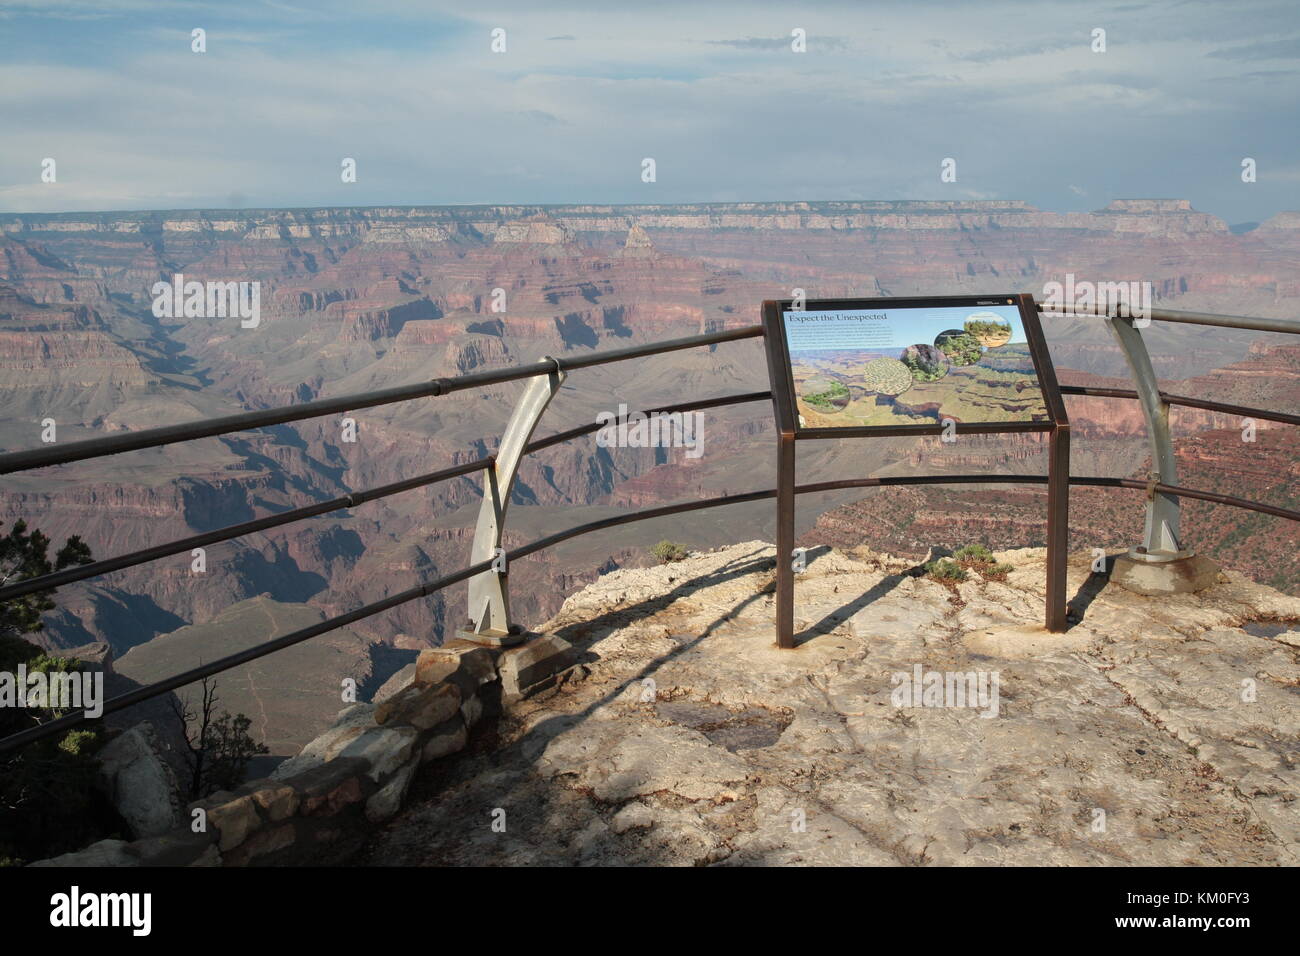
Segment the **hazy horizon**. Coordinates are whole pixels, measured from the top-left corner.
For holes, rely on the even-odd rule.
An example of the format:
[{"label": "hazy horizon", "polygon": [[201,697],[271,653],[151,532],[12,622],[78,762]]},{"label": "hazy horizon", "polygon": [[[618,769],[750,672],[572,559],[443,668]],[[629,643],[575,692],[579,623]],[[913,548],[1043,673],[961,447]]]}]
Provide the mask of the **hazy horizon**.
[{"label": "hazy horizon", "polygon": [[[1092,211],[1119,197],[1175,196],[1236,225],[1300,207],[1300,129],[1285,120],[1300,99],[1300,8],[1275,0],[1252,0],[1227,7],[1197,0],[1033,6],[1011,0],[975,5],[938,0],[863,5],[829,2],[807,9],[775,3],[696,5],[673,0],[641,8],[565,0],[544,10],[513,0],[468,13],[453,3],[377,0],[360,10],[342,0],[324,0],[314,9],[244,0],[221,4],[133,0],[0,0],[0,101],[8,122],[0,147],[0,213],[472,205],[623,205],[774,201],[1023,199],[1042,210]],[[1255,162],[1255,182],[1242,181],[1242,162]],[[355,181],[343,182],[341,166],[355,159]],[[55,182],[41,180],[48,159],[56,161]],[[643,180],[643,160],[655,160],[654,181]],[[941,165],[951,158],[955,177],[941,181]]]},{"label": "hazy horizon", "polygon": [[[418,203],[351,203],[287,206],[200,206],[184,207],[27,210],[0,210],[0,217],[93,216],[136,216],[152,214],[246,214],[280,212],[314,212],[336,210],[399,209],[498,209],[504,207],[518,207],[522,209],[559,209],[583,207],[640,208],[683,206],[740,206],[755,205],[861,203],[919,204],[958,203],[965,206],[1002,206],[1006,204],[1029,202],[1015,197],[986,199],[855,199],[833,198],[811,199],[746,199],[727,201],[674,202],[577,202],[555,203],[530,202]],[[1162,196],[1118,196],[1104,200],[1094,208],[1081,210],[1052,208],[1029,203],[1033,210],[1045,213],[1092,213],[1104,211],[1110,203],[1138,201],[1150,202],[1189,201],[1194,212],[1214,216],[1235,227],[1243,224],[1198,206],[1186,197]],[[1278,209],[1250,222],[1257,225],[1274,216],[1295,210]]]}]

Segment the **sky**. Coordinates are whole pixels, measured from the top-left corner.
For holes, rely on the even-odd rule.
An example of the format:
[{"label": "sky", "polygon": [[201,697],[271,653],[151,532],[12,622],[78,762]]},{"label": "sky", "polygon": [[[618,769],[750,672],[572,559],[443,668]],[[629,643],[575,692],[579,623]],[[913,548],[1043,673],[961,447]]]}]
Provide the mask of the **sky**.
[{"label": "sky", "polygon": [[[468,3],[332,0],[279,2],[163,0],[0,0],[0,212],[383,205],[676,203],[797,200],[1017,199],[1057,211],[1092,211],[1118,198],[1184,198],[1235,225],[1300,208],[1300,4],[1293,0],[1171,0],[1146,4],[991,0],[823,3],[628,0]],[[356,162],[356,182],[343,182],[343,159]],[[194,29],[205,30],[206,52],[192,51]],[[1241,180],[1245,159],[1255,160],[1255,182]],[[504,30],[505,52],[493,51],[493,30]],[[45,159],[54,159],[54,182],[42,182]],[[942,181],[945,159],[954,160],[955,181]],[[806,35],[806,51],[794,52],[794,30]],[[1105,50],[1093,51],[1095,30],[1105,30]],[[645,159],[654,159],[654,181],[644,181]]]}]

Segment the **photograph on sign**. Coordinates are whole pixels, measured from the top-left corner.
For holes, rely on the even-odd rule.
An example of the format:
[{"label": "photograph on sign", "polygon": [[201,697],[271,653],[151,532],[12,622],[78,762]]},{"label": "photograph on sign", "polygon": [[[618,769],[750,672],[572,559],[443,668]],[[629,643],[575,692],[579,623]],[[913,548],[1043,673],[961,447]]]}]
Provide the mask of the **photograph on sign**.
[{"label": "photograph on sign", "polygon": [[861,308],[784,309],[783,319],[799,428],[818,428],[925,425],[951,419],[961,424],[1045,423],[1050,417],[1018,305],[1008,299],[1001,304],[876,306]]}]

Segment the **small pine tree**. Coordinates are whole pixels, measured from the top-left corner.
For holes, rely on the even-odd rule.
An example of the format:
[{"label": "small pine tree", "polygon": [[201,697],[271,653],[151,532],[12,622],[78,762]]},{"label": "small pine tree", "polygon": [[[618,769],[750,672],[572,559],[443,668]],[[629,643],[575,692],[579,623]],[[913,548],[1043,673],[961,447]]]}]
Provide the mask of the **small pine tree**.
[{"label": "small pine tree", "polygon": [[[70,851],[105,835],[106,827],[112,827],[112,817],[92,786],[99,765],[95,755],[104,739],[100,728],[72,731],[62,737],[46,739],[0,756],[0,865],[18,865],[31,858]],[[14,674],[21,663],[29,673],[77,672],[82,665],[77,661],[50,655],[20,635],[42,631],[41,614],[57,606],[47,590],[0,602],[0,671]],[[0,587],[92,561],[91,550],[79,536],[70,536],[51,562],[48,556],[50,538],[19,520],[0,539]],[[0,738],[61,716],[63,712],[47,708],[16,707],[0,709]]]},{"label": "small pine tree", "polygon": [[[86,730],[73,730],[61,737],[47,738],[0,756],[0,865],[21,865],[28,860],[75,850],[110,833],[116,821],[93,786],[99,763],[95,755],[105,739],[99,727]],[[21,638],[11,635],[0,636],[0,670],[13,674],[21,663],[29,673],[77,672],[82,664],[78,661],[47,655],[37,646]],[[46,708],[0,708],[0,738],[63,715],[63,711]]]},{"label": "small pine tree", "polygon": [[[29,531],[25,521],[16,521],[7,534],[0,536],[0,587],[61,570],[74,564],[91,563],[91,550],[80,537],[75,535],[69,538],[57,554],[53,563],[47,558],[50,539],[38,530]],[[56,607],[48,589],[0,603],[0,635],[17,635],[42,631],[41,613]]]}]

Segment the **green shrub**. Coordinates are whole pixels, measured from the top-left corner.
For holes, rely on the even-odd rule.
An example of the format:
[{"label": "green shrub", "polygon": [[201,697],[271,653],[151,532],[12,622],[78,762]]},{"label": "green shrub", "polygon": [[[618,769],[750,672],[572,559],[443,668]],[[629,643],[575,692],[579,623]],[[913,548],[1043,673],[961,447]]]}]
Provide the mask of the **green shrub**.
[{"label": "green shrub", "polygon": [[[79,849],[96,840],[120,833],[121,821],[94,785],[98,767],[97,752],[105,738],[100,726],[40,740],[0,756],[0,867]],[[73,673],[82,669],[79,661],[50,655],[20,635],[43,630],[41,614],[54,608],[53,591],[47,590],[0,602],[0,670],[13,675],[21,664],[30,673]],[[19,520],[0,536],[0,581],[12,583],[92,561],[91,551],[77,535],[69,538],[51,562],[49,555],[50,538]],[[0,738],[62,716],[65,712],[45,707],[0,707]]]},{"label": "green shrub", "polygon": [[684,545],[666,539],[661,541],[651,549],[651,553],[661,564],[665,564],[682,560],[687,557],[688,552]]},{"label": "green shrub", "polygon": [[978,340],[972,335],[963,331],[952,330],[941,334],[935,339],[935,344],[954,366],[968,366],[977,363],[982,356],[983,350]]},{"label": "green shrub", "polygon": [[900,360],[907,368],[915,381],[924,383],[940,379],[947,375],[949,368],[949,362],[940,349],[931,345],[920,344],[907,347],[900,356]]},{"label": "green shrub", "polygon": [[[94,786],[98,765],[96,753],[105,740],[101,728],[95,727],[32,743],[0,757],[0,853],[0,865],[19,865],[30,860],[79,849],[88,843],[113,833],[118,821]],[[81,662],[47,655],[38,646],[15,636],[0,638],[0,669],[13,673],[21,662],[29,672],[77,672]],[[61,715],[64,711],[20,707],[0,710],[0,736],[5,736]]]},{"label": "green shrub", "polygon": [[[91,552],[79,536],[71,536],[51,563],[48,556],[50,539],[38,530],[29,531],[25,521],[17,520],[8,532],[0,536],[0,580],[11,583],[61,570],[73,565],[89,563],[92,559]],[[54,591],[45,590],[0,603],[0,634],[18,634],[36,632],[43,629],[41,614],[56,607],[51,597]]]},{"label": "green shrub", "polygon": [[974,563],[984,563],[993,561],[993,554],[987,547],[981,544],[970,544],[957,549],[954,554],[954,559],[958,561],[968,561]]},{"label": "green shrub", "polygon": [[1014,569],[1011,565],[997,562],[989,548],[981,544],[970,544],[957,549],[954,554],[954,558],[962,567],[976,571],[986,578],[1002,580]]},{"label": "green shrub", "polygon": [[924,568],[928,576],[940,582],[956,582],[965,581],[968,576],[967,571],[954,561],[945,558],[925,563]]},{"label": "green shrub", "polygon": [[825,391],[803,396],[805,401],[817,407],[833,410],[837,408],[836,401],[848,396],[850,391],[844,384],[838,381],[832,381]]}]

